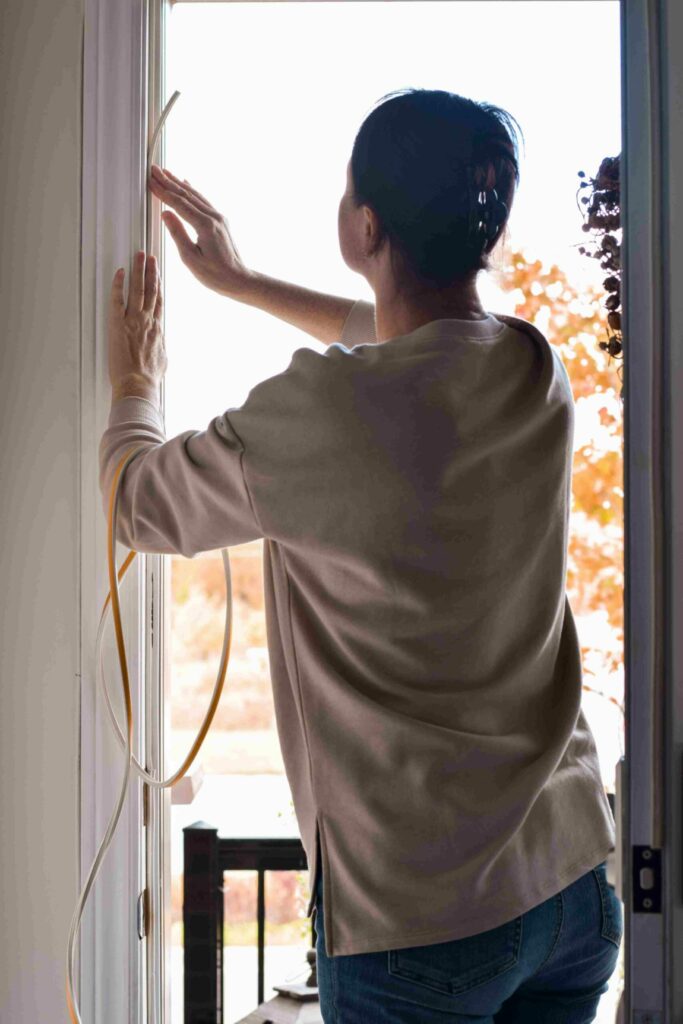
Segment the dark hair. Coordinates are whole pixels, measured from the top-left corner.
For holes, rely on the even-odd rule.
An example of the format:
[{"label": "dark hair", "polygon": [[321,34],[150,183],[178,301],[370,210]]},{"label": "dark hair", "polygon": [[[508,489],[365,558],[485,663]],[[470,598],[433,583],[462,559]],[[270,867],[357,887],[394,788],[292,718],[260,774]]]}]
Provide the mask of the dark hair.
[{"label": "dark hair", "polygon": [[484,244],[468,237],[470,217],[476,206],[478,190],[489,184],[510,209],[519,178],[517,139],[509,128],[514,118],[502,108],[483,102],[478,102],[444,90],[413,88],[396,90],[381,97],[364,120],[354,140],[351,158],[351,171],[355,203],[372,207],[407,273],[420,282],[443,288],[490,266],[489,254],[506,228],[508,217],[500,224],[494,238]]}]

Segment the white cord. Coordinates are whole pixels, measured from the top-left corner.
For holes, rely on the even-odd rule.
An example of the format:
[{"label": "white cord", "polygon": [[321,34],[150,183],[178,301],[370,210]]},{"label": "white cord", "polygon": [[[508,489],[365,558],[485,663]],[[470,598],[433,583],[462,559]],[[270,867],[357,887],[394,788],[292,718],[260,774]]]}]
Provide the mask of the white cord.
[{"label": "white cord", "polygon": [[[86,901],[121,814],[127,791],[130,772],[130,761],[131,757],[130,738],[126,731],[125,742],[125,767],[119,797],[108,827],[78,900],[70,926],[67,950],[67,979],[77,1024],[83,1024],[74,990],[73,965],[75,941]],[[118,486],[114,502],[112,521],[113,523],[111,556],[115,566],[116,522],[119,493]],[[119,483],[128,464],[138,453],[133,451],[124,464],[119,479]],[[113,573],[117,594],[119,594],[117,573]]]},{"label": "white cord", "polygon": [[[206,714],[199,732],[203,729],[205,724],[211,715],[212,702],[219,688],[230,646],[232,627],[232,607],[230,563],[227,549],[221,549],[226,583],[226,615],[224,636],[219,671]],[[98,663],[100,681],[115,734],[121,746],[125,747],[127,742],[111,703],[104,671],[101,641],[107,619],[107,611],[105,607],[102,614],[98,631],[96,648],[99,653]],[[159,780],[150,775],[142,766],[133,754],[131,761],[136,772],[150,787],[161,789],[171,787],[182,775],[180,769],[166,780]]]},{"label": "white cord", "polygon": [[[76,938],[87,899],[120,818],[128,789],[131,765],[148,786],[158,789],[171,788],[190,767],[184,762],[178,770],[166,780],[158,780],[147,772],[132,753],[129,733],[122,730],[112,707],[107,687],[103,664],[102,641],[107,619],[108,606],[113,607],[113,597],[110,592],[110,600],[106,602],[101,615],[96,638],[96,660],[104,696],[114,732],[125,751],[125,764],[119,796],[105,835],[100,845],[78,900],[70,925],[67,948],[67,975],[68,995],[73,1008],[73,1018],[77,1024],[83,1024],[74,989],[74,962]],[[232,633],[232,594],[230,564],[228,552],[224,547],[221,551],[226,584],[226,615],[223,645],[218,673],[207,712],[197,735],[202,733],[215,712],[214,703],[224,682]],[[132,451],[121,467],[112,510],[112,531],[110,555],[118,606],[120,602],[118,574],[116,570],[116,529],[120,488],[125,470],[131,461],[141,452],[137,449]],[[162,127],[180,93],[176,91],[167,104],[159,120],[147,153],[147,172],[148,176]],[[149,235],[149,207],[147,207],[147,235]]]},{"label": "white cord", "polygon": [[[96,654],[100,677],[107,706],[114,731],[125,752],[125,766],[119,798],[76,906],[70,926],[67,953],[67,977],[77,1022],[83,1024],[74,992],[73,964],[76,937],[86,901],[118,823],[126,797],[130,775],[131,762],[140,777],[150,786],[159,789],[171,787],[183,774],[180,769],[166,780],[158,780],[149,775],[132,753],[129,734],[121,729],[111,704],[103,668],[102,643],[108,608],[112,603],[111,599],[103,609],[97,633]],[[212,712],[213,702],[224,678],[232,632],[232,596],[230,563],[227,549],[221,549],[226,583],[226,615],[223,645],[219,669],[208,710],[202,723],[201,732]],[[126,468],[136,455],[140,454],[139,450],[131,453],[123,465],[115,498],[112,517],[112,561],[115,566],[116,529],[120,486]],[[115,571],[114,576],[117,595],[119,594],[118,575]]]}]

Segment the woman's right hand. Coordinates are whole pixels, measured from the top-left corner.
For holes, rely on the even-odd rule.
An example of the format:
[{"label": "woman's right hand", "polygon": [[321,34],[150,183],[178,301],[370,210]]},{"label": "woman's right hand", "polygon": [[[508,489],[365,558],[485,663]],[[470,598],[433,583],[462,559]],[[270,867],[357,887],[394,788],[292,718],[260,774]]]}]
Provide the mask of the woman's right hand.
[{"label": "woman's right hand", "polygon": [[[200,282],[220,294],[237,298],[248,285],[253,275],[243,264],[229,231],[227,220],[211,205],[207,199],[186,181],[182,182],[172,174],[153,165],[148,182],[151,192],[176,212],[164,211],[162,219],[175,243],[182,261]],[[181,217],[197,231],[197,243],[191,240],[182,222]]]}]

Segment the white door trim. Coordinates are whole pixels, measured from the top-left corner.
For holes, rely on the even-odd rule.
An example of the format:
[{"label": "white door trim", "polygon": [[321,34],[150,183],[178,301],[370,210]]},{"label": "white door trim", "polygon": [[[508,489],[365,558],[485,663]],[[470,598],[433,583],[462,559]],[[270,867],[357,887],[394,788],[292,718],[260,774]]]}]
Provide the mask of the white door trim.
[{"label": "white door trim", "polygon": [[[672,1024],[683,1016],[683,978],[676,968],[683,956],[682,853],[683,650],[680,625],[683,618],[683,553],[681,549],[683,514],[683,419],[680,396],[683,379],[683,240],[683,215],[679,184],[683,179],[683,61],[674,41],[683,37],[683,10],[678,0],[622,0],[622,78],[623,130],[622,186],[625,419],[624,433],[626,498],[625,567],[626,758],[624,779],[622,864],[625,913],[626,1022],[636,1024]],[[661,860],[661,912],[636,906],[635,847],[649,847]]]},{"label": "white door trim", "polygon": [[[95,641],[100,612],[108,591],[106,528],[98,477],[98,442],[107,424],[110,404],[106,320],[111,283],[116,266],[126,266],[128,280],[134,249],[145,248],[145,230],[148,60],[148,0],[84,0],[81,316],[81,499],[82,521],[81,585],[82,589],[81,635],[82,684],[80,761],[81,801],[79,888],[83,884],[109,822],[120,789],[124,754],[113,736],[96,676]],[[145,886],[141,783],[133,772],[118,827],[85,907],[80,934],[76,990],[84,1024],[99,1021],[142,1023],[145,1016],[144,942],[138,940],[137,895]],[[121,583],[121,604],[129,667],[134,724],[134,754],[144,763],[145,728],[146,602],[147,559],[140,554]],[[111,694],[121,694],[121,677],[110,628],[105,639],[105,666]],[[116,561],[119,566],[128,551],[118,544]],[[114,699],[114,706],[123,721],[122,702]]]}]

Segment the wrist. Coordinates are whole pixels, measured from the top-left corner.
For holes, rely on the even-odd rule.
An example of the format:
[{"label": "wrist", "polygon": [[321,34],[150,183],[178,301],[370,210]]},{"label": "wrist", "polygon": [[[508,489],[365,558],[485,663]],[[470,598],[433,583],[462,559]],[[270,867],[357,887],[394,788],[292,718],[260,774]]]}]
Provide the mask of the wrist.
[{"label": "wrist", "polygon": [[160,383],[156,383],[143,379],[138,378],[134,379],[130,378],[119,382],[112,386],[112,401],[116,401],[126,397],[135,397],[148,399],[158,406],[160,405]]},{"label": "wrist", "polygon": [[220,293],[224,296],[250,305],[254,304],[262,285],[262,275],[255,271],[245,268],[241,272],[238,280],[231,276],[229,285],[220,289]]}]

